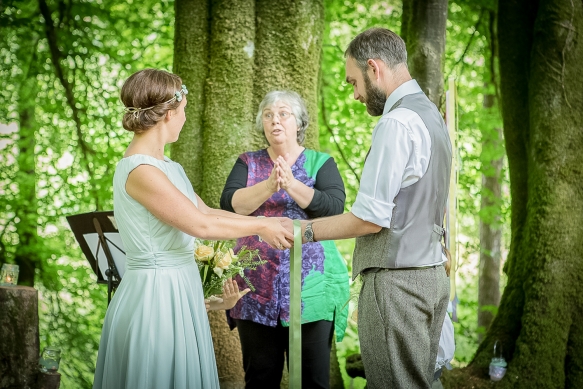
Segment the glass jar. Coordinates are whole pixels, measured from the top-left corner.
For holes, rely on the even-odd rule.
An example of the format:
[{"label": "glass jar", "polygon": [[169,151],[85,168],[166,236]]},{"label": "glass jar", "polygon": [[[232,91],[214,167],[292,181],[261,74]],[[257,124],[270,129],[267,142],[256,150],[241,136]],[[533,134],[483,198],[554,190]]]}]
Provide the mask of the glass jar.
[{"label": "glass jar", "polygon": [[19,274],[19,266],[17,265],[10,264],[4,263],[0,271],[0,286],[12,286],[17,285],[18,278]]},{"label": "glass jar", "polygon": [[46,347],[43,351],[40,358],[39,363],[40,367],[40,371],[44,373],[56,373],[59,368],[59,364],[60,360],[61,350],[57,348],[53,347]]},{"label": "glass jar", "polygon": [[507,363],[505,359],[502,355],[502,348],[498,349],[498,340],[496,340],[494,344],[494,353],[493,357],[489,366],[489,373],[491,381],[500,381],[504,376],[507,370]]},{"label": "glass jar", "polygon": [[491,381],[500,381],[504,376],[506,372],[507,368],[507,364],[504,358],[492,358],[492,360],[489,366],[489,373]]}]

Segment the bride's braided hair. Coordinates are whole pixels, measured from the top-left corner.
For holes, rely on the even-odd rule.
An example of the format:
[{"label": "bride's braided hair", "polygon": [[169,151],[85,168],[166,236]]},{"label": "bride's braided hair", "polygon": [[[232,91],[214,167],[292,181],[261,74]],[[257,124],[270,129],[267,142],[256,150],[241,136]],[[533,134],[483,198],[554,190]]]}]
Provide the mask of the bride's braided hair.
[{"label": "bride's braided hair", "polygon": [[127,130],[139,134],[144,132],[155,125],[164,118],[168,111],[178,108],[180,101],[173,97],[177,91],[181,90],[182,81],[180,77],[171,73],[162,70],[152,69],[145,69],[135,73],[126,80],[121,90],[121,100],[125,107],[125,112],[122,121],[122,125]]}]

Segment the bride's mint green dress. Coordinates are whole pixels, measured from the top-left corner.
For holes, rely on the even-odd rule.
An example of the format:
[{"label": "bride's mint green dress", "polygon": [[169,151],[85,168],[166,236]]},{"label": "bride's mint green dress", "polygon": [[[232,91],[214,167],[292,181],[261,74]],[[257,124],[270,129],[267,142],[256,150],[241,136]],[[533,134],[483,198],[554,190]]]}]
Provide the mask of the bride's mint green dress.
[{"label": "bride's mint green dress", "polygon": [[168,389],[219,388],[214,352],[199,273],[193,258],[194,238],[159,220],[126,193],[125,186],[129,173],[138,166],[144,164],[158,167],[181,192],[197,205],[195,193],[181,166],[167,158],[163,161],[149,156],[137,154],[123,159],[117,165],[114,177],[114,216],[126,251],[127,263],[126,271],[106,313],[99,349],[93,389]]}]

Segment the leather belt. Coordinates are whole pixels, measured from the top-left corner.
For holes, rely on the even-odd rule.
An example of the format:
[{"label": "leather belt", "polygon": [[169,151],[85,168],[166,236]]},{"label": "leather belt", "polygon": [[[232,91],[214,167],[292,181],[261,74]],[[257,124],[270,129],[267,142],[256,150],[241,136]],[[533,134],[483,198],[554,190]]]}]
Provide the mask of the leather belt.
[{"label": "leather belt", "polygon": [[443,267],[443,262],[442,264],[426,266],[416,267],[393,268],[381,268],[377,267],[369,268],[365,270],[361,273],[366,274],[374,273],[382,271],[390,271],[411,270],[421,270],[438,269],[439,267]]}]

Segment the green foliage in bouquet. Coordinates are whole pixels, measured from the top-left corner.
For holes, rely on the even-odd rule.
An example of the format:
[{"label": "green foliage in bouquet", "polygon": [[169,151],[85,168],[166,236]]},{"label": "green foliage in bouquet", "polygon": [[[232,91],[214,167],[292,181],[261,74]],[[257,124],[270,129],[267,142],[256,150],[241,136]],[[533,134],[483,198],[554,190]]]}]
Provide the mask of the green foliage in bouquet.
[{"label": "green foliage in bouquet", "polygon": [[205,298],[215,295],[221,294],[223,285],[226,280],[236,275],[240,276],[251,290],[255,292],[255,289],[250,281],[244,274],[244,270],[254,270],[268,261],[261,259],[257,250],[248,250],[244,245],[235,256],[232,241],[220,241],[198,240],[198,245],[194,253],[194,257],[199,269]]}]

